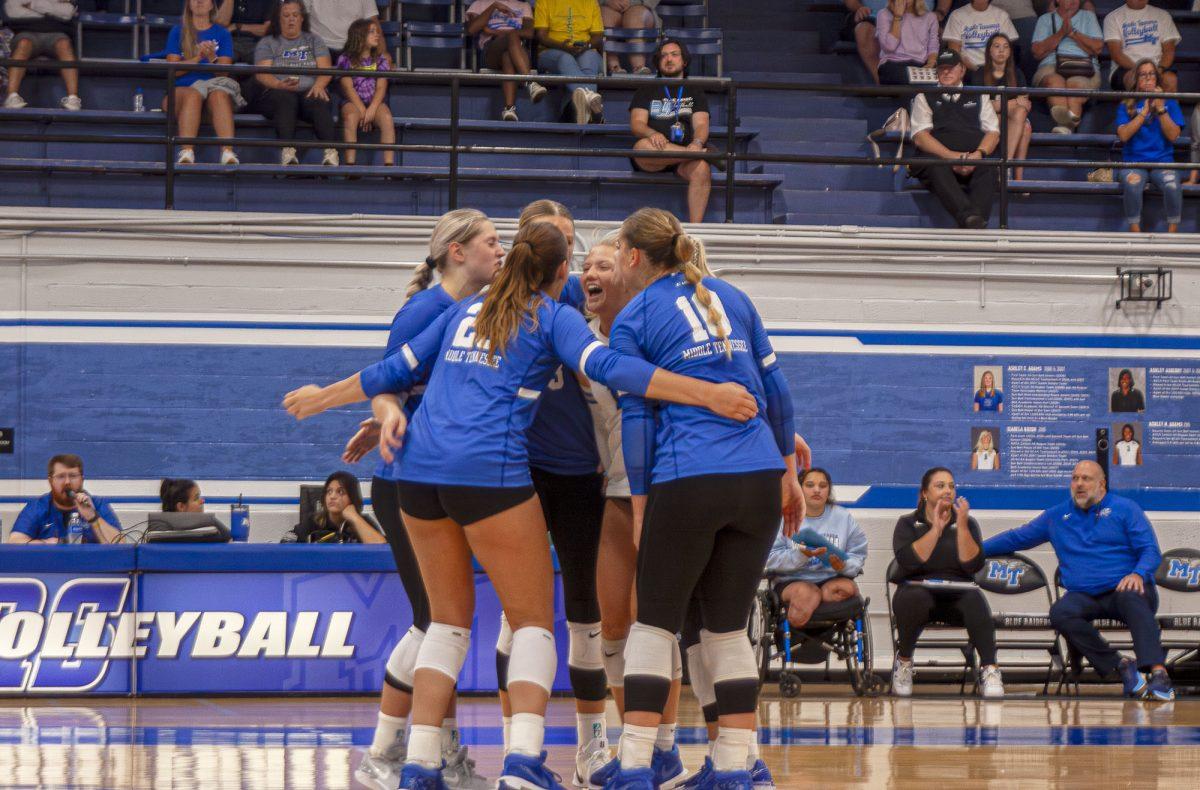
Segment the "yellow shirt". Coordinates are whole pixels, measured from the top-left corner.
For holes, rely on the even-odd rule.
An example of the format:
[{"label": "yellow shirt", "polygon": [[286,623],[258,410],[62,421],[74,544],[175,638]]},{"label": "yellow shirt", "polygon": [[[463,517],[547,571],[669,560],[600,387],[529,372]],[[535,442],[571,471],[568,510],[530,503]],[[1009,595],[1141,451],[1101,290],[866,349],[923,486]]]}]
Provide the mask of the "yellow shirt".
[{"label": "yellow shirt", "polygon": [[602,34],[604,30],[598,0],[538,0],[534,9],[534,28],[548,28],[550,38],[557,42],[575,42],[588,43],[593,34]]}]

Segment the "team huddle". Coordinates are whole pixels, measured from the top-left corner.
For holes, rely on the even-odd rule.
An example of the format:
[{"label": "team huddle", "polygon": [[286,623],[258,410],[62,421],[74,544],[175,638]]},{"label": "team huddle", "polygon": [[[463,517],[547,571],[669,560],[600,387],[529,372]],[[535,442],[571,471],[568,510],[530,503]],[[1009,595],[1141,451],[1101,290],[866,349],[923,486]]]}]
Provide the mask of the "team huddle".
[{"label": "team huddle", "polygon": [[[495,654],[505,732],[501,788],[559,788],[560,778],[545,766],[544,718],[556,670],[552,541],[562,574],[569,637],[568,662],[577,715],[576,787],[773,787],[755,746],[758,669],[744,629],[782,515],[786,535],[795,532],[803,515],[790,394],[761,320],[747,295],[708,274],[703,245],[665,211],[642,208],[590,249],[580,277],[569,272],[575,229],[567,208],[546,199],[527,206],[507,256],[492,223],[481,212],[463,208],[442,216],[431,237],[429,256],[415,275],[381,361],[331,386],[305,386],[286,395],[284,406],[298,419],[369,398],[374,415],[348,443],[345,458],[355,462],[377,445],[383,458],[372,481],[372,497],[413,609],[414,624],[389,656],[375,738],[355,777],[376,788],[485,788],[456,732],[455,685],[469,648],[474,606],[473,557],[487,573],[505,611]],[[709,723],[710,755],[695,773],[684,768],[673,738],[682,671],[681,631],[692,685]],[[610,688],[624,724],[615,758],[606,739],[604,709]]]}]

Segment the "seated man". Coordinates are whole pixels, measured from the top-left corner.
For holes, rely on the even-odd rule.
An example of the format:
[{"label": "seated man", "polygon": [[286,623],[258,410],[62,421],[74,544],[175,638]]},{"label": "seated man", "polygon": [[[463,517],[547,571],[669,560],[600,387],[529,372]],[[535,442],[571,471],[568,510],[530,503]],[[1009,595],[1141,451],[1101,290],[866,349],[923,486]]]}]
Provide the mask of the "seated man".
[{"label": "seated man", "polygon": [[[1053,627],[1087,657],[1102,678],[1119,677],[1128,695],[1169,702],[1176,695],[1164,665],[1165,655],[1155,614],[1159,602],[1153,579],[1162,557],[1152,526],[1139,506],[1132,501],[1107,492],[1104,472],[1095,461],[1082,461],[1074,467],[1069,500],[1047,510],[1025,525],[990,538],[982,545],[985,556],[996,556],[1029,549],[1049,541],[1057,556],[1062,583],[1067,591],[1049,610]],[[1122,656],[1109,645],[1092,622],[1099,618],[1116,619],[1129,625],[1137,660]],[[1150,671],[1149,683],[1140,672]]]},{"label": "seated man", "polygon": [[[634,151],[704,151],[708,140],[710,115],[706,94],[701,90],[689,86],[684,78],[688,59],[687,47],[681,42],[668,38],[659,43],[653,57],[660,76],[666,78],[677,78],[680,82],[638,88],[629,106],[631,131],[637,139]],[[711,174],[709,161],[694,159],[654,158],[633,157],[631,161],[635,170],[650,172],[673,172],[688,183],[687,197],[689,222],[698,223],[703,221],[711,190]]]},{"label": "seated man", "polygon": [[345,45],[350,25],[360,19],[379,18],[379,9],[375,0],[304,0],[311,21],[311,31],[324,40],[330,51],[331,61],[336,63]]},{"label": "seated man", "polygon": [[121,525],[111,507],[101,499],[92,496],[84,490],[83,461],[78,455],[62,454],[52,457],[48,464],[48,478],[51,488],[50,492],[28,503],[22,510],[15,521],[7,542],[13,544],[110,543],[119,535]]},{"label": "seated man", "polygon": [[[13,60],[26,60],[41,57],[62,61],[75,61],[76,57],[71,42],[74,26],[73,22],[78,13],[75,0],[5,0],[4,11],[9,27],[14,33],[11,56]],[[77,69],[62,69],[61,74],[67,94],[59,101],[64,110],[79,111],[82,106],[78,93],[79,73]],[[15,66],[8,69],[8,94],[4,102],[4,108],[19,109],[28,105],[18,92],[27,69]]]},{"label": "seated man", "polygon": [[216,13],[215,22],[229,30],[233,36],[234,57],[235,63],[253,63],[255,49],[258,39],[266,35],[275,2],[275,0],[220,0]]},{"label": "seated man", "polygon": [[[595,79],[601,73],[604,25],[597,0],[539,0],[534,7],[534,27],[537,41],[541,49],[538,57],[539,69],[549,74]],[[566,85],[576,124],[585,124],[593,120],[602,122],[603,100],[594,83],[579,82]]]},{"label": "seated man", "polygon": [[[918,94],[914,99],[911,112],[912,141],[923,154],[948,160],[946,165],[912,166],[911,171],[939,200],[961,228],[986,228],[996,187],[997,167],[977,164],[993,153],[999,141],[999,124],[993,104],[982,96],[948,92],[939,94]],[[948,89],[961,87],[965,71],[960,54],[951,48],[939,53],[935,64],[939,85]]]},{"label": "seated man", "polygon": [[875,83],[879,83],[879,73],[880,47],[877,39],[876,14],[888,6],[888,0],[843,0],[848,12],[845,24],[841,32],[841,38],[855,42],[860,59]]}]

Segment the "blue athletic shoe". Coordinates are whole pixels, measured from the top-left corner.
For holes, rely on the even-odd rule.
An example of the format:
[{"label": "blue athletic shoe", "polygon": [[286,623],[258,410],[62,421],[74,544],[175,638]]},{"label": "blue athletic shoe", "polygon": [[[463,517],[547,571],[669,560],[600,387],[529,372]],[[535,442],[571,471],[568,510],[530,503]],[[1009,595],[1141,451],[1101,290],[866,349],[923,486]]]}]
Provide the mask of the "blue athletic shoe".
[{"label": "blue athletic shoe", "polygon": [[744,770],[723,772],[713,770],[706,790],[753,790],[754,786],[750,771]]},{"label": "blue athletic shoe", "polygon": [[604,790],[655,790],[656,786],[653,769],[647,768],[635,768],[633,769],[619,769],[610,775],[604,785]]},{"label": "blue athletic shoe", "polygon": [[399,786],[400,790],[447,790],[440,769],[428,768],[415,763],[405,763],[401,771]]},{"label": "blue athletic shoe", "polygon": [[655,787],[661,790],[672,790],[683,784],[689,775],[682,763],[677,745],[668,750],[661,750],[656,747],[653,753],[651,766],[653,773]]},{"label": "blue athletic shoe", "polygon": [[615,757],[602,767],[592,773],[588,780],[588,787],[593,788],[603,788],[610,778],[620,770],[619,757]]},{"label": "blue athletic shoe", "polygon": [[756,790],[775,790],[775,783],[772,775],[765,762],[761,759],[757,759],[750,769],[751,778],[753,785]]},{"label": "blue athletic shoe", "polygon": [[498,790],[565,790],[561,784],[561,777],[544,766],[547,754],[544,750],[538,758],[513,752],[506,754],[501,774],[497,786]]},{"label": "blue athletic shoe", "polygon": [[1175,700],[1175,692],[1168,674],[1162,670],[1155,670],[1152,674],[1144,692],[1144,699],[1155,701],[1168,702]]},{"label": "blue athletic shoe", "polygon": [[1138,697],[1144,694],[1147,684],[1145,678],[1138,669],[1136,661],[1125,656],[1119,663],[1118,669],[1123,685],[1125,696]]},{"label": "blue athletic shoe", "polygon": [[686,780],[683,784],[679,786],[679,790],[702,790],[707,787],[712,778],[713,770],[713,765],[711,757],[705,757],[703,766],[695,773]]}]

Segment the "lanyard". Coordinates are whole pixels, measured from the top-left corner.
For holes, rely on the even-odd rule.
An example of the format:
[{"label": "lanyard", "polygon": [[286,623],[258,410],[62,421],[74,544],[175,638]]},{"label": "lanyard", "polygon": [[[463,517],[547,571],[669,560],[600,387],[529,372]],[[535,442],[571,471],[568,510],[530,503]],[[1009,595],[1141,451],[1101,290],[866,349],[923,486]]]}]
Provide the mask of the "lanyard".
[{"label": "lanyard", "polygon": [[678,91],[678,96],[673,100],[670,91],[666,85],[663,86],[664,95],[669,103],[674,101],[675,105],[674,109],[677,116],[682,106],[684,86],[681,84]]}]

